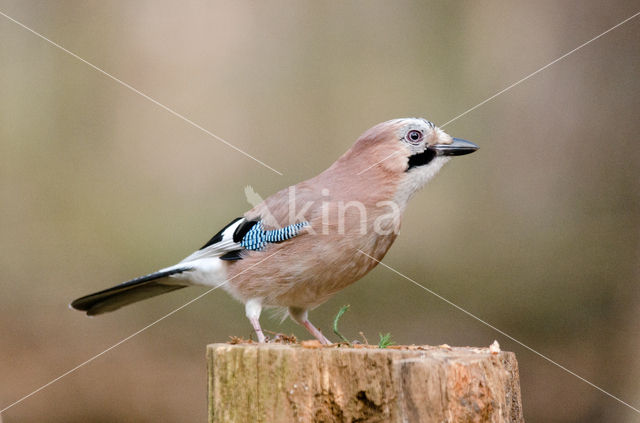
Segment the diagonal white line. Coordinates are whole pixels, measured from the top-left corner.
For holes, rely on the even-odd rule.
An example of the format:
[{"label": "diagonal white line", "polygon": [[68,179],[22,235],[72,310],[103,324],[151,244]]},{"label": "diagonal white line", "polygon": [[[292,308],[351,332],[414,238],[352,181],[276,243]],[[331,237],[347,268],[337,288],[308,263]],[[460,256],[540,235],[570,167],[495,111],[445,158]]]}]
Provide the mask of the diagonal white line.
[{"label": "diagonal white line", "polygon": [[409,281],[443,301],[497,332],[549,362],[582,381],[640,414],[640,410],[636,408],[619,398],[610,393],[553,360],[532,348],[510,335],[499,329],[463,308],[457,305],[451,301],[419,283],[407,276],[382,262],[371,256],[358,248],[358,251],[374,261]]},{"label": "diagonal white line", "polygon": [[179,118],[217,140],[274,172],[282,176],[283,174],[267,164],[215,134],[188,118],[156,100],[148,95],[142,92],[125,82],[79,56],[20,22],[0,11],[0,15],[11,21],[35,35],[87,65],[125,87],[153,103],[173,115]]},{"label": "diagonal white line", "polygon": [[440,126],[442,128],[490,101],[523,82],[527,80],[575,52],[603,36],[636,17],[640,15],[640,11],[629,17],[605,31],[580,45],[532,73],[508,86],[495,94],[488,98],[462,113]]},{"label": "diagonal white line", "polygon": [[260,264],[277,254],[280,251],[277,251],[223,282],[208,290],[179,307],[123,339],[101,352],[97,354],[80,364],[69,370],[47,383],[4,408],[0,410],[0,414],[25,400],[70,374],[93,361],[127,341],[174,314],[232,280],[236,277],[244,273],[254,267]]},{"label": "diagonal white line", "polygon": [[402,151],[397,151],[393,153],[392,153],[384,158],[366,168],[359,172],[357,175],[360,175],[378,164],[383,162],[388,159],[400,153]]},{"label": "diagonal white line", "polygon": [[[441,129],[463,116],[478,108],[502,94],[546,69],[554,64],[587,45],[636,17],[640,15],[640,11],[598,35],[580,45],[532,73],[510,85],[488,98],[440,126]],[[360,172],[358,176],[378,164],[393,156],[392,154]]]}]

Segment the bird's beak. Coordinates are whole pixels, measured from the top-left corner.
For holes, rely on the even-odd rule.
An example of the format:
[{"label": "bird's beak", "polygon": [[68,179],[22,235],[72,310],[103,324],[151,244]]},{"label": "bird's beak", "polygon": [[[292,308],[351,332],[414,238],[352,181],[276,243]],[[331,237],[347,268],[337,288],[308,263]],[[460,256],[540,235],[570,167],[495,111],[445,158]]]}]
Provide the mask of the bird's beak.
[{"label": "bird's beak", "polygon": [[450,144],[436,144],[428,147],[428,149],[434,151],[437,156],[455,156],[469,154],[474,152],[479,148],[476,144],[462,139],[457,138],[453,138],[453,142]]}]

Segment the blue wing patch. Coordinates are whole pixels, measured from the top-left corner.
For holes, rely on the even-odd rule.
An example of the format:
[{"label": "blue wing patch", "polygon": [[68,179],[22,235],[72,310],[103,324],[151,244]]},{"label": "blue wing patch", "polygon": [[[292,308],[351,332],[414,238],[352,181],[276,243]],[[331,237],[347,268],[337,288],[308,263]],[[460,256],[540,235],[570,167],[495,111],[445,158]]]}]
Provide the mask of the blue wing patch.
[{"label": "blue wing patch", "polygon": [[299,231],[304,227],[309,225],[309,222],[302,222],[290,225],[283,228],[272,230],[265,230],[261,221],[258,221],[243,237],[240,243],[241,246],[248,250],[260,251],[269,243],[275,243],[284,241],[292,238],[298,235]]}]

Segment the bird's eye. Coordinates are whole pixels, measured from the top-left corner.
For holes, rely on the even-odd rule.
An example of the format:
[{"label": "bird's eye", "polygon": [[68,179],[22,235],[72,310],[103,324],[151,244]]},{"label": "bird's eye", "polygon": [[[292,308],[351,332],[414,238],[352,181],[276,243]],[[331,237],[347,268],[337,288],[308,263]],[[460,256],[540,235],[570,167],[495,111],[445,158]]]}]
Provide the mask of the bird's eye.
[{"label": "bird's eye", "polygon": [[422,132],[421,132],[417,130],[411,130],[406,134],[405,139],[409,142],[413,143],[417,143],[422,140],[423,136]]}]

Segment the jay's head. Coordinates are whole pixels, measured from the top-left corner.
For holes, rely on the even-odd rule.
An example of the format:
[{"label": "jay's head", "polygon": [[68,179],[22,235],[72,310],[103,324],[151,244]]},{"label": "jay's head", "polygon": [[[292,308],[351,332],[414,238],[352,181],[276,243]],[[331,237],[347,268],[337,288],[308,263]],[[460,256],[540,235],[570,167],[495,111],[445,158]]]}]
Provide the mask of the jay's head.
[{"label": "jay's head", "polygon": [[358,174],[367,178],[367,172],[385,174],[387,178],[398,181],[399,195],[407,199],[433,177],[451,157],[468,154],[477,150],[478,146],[468,141],[452,137],[426,119],[418,118],[402,118],[381,123],[371,128],[362,135],[347,154],[348,160],[357,162]]}]

